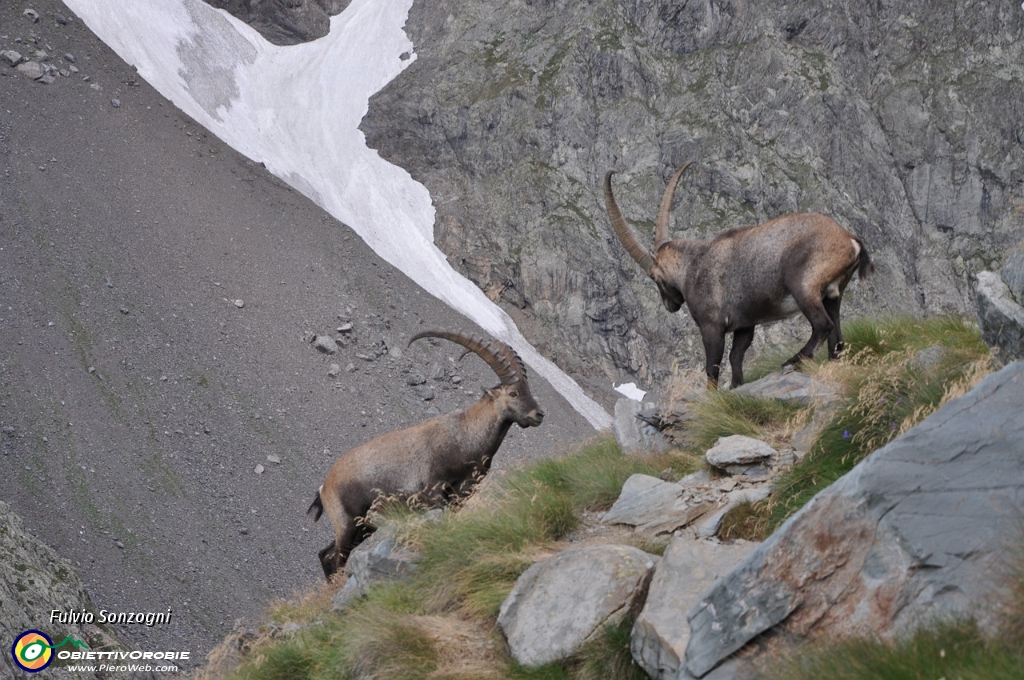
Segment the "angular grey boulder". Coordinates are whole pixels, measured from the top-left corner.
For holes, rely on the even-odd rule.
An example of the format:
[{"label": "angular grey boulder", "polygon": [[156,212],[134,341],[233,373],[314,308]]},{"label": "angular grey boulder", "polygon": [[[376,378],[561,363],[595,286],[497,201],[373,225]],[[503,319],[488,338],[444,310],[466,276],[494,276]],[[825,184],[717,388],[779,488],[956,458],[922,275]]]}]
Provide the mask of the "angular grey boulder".
[{"label": "angular grey boulder", "polygon": [[890,638],[934,617],[972,614],[985,624],[989,613],[982,608],[993,588],[1008,542],[1019,538],[1019,518],[1024,515],[1024,422],[1019,405],[1024,401],[1024,363],[1016,362],[989,376],[964,396],[945,405],[926,420],[869,457],[829,488],[820,493],[706,594],[687,616],[692,631],[685,654],[685,671],[700,679],[755,637],[778,625],[785,634],[773,639],[798,639],[813,631],[815,636],[869,635]]},{"label": "angular grey boulder", "polygon": [[1004,360],[1015,360],[1024,359],[1024,308],[1014,300],[1009,288],[999,276],[992,272],[980,272],[977,278],[976,301],[979,320],[984,340],[989,346],[998,347]]},{"label": "angular grey boulder", "polygon": [[371,585],[388,581],[405,580],[414,574],[417,568],[418,555],[398,545],[391,527],[384,527],[375,535],[354,550],[345,566],[345,571],[348,575],[348,581],[332,598],[333,609],[337,612],[348,607],[352,602],[366,594]]},{"label": "angular grey boulder", "polygon": [[648,422],[644,417],[652,408],[649,404],[646,408],[641,403],[629,398],[620,398],[615,405],[613,428],[616,440],[623,452],[628,455],[638,455],[667,452],[671,447],[671,442],[655,427]]},{"label": "angular grey boulder", "polygon": [[652,571],[659,558],[632,547],[617,545],[601,545],[568,550],[537,562],[521,575],[512,591],[501,606],[498,623],[506,635],[512,655],[522,665],[534,667],[566,658],[607,625],[616,623],[640,606],[644,600]]},{"label": "angular grey boulder", "polygon": [[687,525],[710,511],[714,504],[689,498],[683,486],[642,474],[634,474],[627,479],[614,505],[600,518],[604,524],[625,524],[637,527],[638,530],[653,533],[665,533]]},{"label": "angular grey boulder", "polygon": [[676,537],[669,544],[653,575],[646,602],[634,625],[631,640],[631,652],[638,664],[655,680],[673,680],[679,671],[690,635],[687,613],[719,577],[727,573],[756,547],[757,543],[741,542],[729,545]]}]

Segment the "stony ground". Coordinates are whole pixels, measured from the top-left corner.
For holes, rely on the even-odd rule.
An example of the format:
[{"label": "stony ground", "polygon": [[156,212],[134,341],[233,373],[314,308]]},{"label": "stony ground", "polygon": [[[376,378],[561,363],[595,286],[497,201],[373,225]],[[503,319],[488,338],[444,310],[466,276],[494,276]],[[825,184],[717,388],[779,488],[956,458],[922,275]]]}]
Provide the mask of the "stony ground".
[{"label": "stony ground", "polygon": [[[174,611],[171,625],[123,629],[125,639],[141,648],[186,648],[199,660],[239,618],[255,616],[275,597],[287,596],[321,579],[316,553],[330,538],[327,526],[309,527],[303,514],[334,457],[372,436],[469,403],[496,379],[483,363],[445,342],[405,345],[410,334],[428,327],[474,328],[374,255],[349,229],[206,133],[141,80],[58,1],[20,2],[0,6],[0,51],[11,50],[54,69],[48,85],[0,62],[0,467],[0,495],[33,532],[76,565],[98,610]],[[535,382],[532,389],[548,415],[541,429],[512,430],[495,463],[498,468],[558,452],[594,433],[548,385]],[[320,354],[307,340],[325,332],[342,339],[335,355]]]}]

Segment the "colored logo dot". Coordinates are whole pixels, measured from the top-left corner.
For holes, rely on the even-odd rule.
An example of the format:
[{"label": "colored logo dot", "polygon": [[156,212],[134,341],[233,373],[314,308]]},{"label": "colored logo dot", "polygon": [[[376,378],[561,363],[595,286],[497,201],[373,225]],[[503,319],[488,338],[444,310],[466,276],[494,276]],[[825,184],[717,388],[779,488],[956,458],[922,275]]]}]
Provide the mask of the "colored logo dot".
[{"label": "colored logo dot", "polygon": [[30,672],[37,672],[42,670],[50,664],[53,656],[52,641],[46,634],[36,630],[28,630],[19,635],[12,646],[11,652],[16,665],[23,670]]}]

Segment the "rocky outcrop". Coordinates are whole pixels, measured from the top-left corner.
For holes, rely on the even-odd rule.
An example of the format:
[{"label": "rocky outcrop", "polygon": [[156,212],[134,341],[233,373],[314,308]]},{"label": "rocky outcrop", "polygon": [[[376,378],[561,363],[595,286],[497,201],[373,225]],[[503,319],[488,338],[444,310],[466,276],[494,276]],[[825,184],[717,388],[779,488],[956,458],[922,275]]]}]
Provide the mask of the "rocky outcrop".
[{"label": "rocky outcrop", "polygon": [[351,0],[204,0],[217,9],[223,9],[252,26],[270,42],[279,45],[289,45],[310,41],[327,35],[330,27],[330,17],[340,13],[347,7]]},{"label": "rocky outcrop", "polygon": [[988,345],[998,348],[1004,360],[1024,360],[1024,241],[1008,251],[1000,275],[993,272],[982,272],[977,275],[976,306],[983,337]]},{"label": "rocky outcrop", "polygon": [[[1015,94],[1024,82],[1024,15],[1017,5],[938,6],[922,1],[874,5],[857,12],[813,2],[758,3],[621,0],[486,3],[479,0],[415,1],[406,27],[418,52],[416,61],[372,100],[363,127],[370,145],[428,186],[437,208],[435,239],[454,266],[509,309],[530,340],[559,365],[584,377],[650,380],[667,374],[674,358],[688,366],[701,363],[701,340],[685,313],[666,314],[653,286],[617,243],[605,215],[600,184],[606,170],[618,170],[620,204],[646,239],[666,177],[684,160],[698,159],[677,198],[674,228],[698,238],[788,212],[811,209],[826,212],[863,238],[880,270],[877,278],[849,287],[843,313],[967,311],[974,277],[1020,236],[1017,208],[1023,198],[1022,102]],[[807,323],[800,319],[758,332],[753,352],[766,342],[808,337]]]},{"label": "rocky outcrop", "polygon": [[1008,287],[996,273],[987,271],[978,273],[976,299],[978,315],[983,337],[988,345],[998,348],[1002,357],[1006,360],[1024,359],[1024,307],[1017,303]]},{"label": "rocky outcrop", "polygon": [[687,615],[690,630],[681,677],[703,677],[751,640],[769,630],[785,633],[766,642],[851,635],[892,637],[934,617],[975,614],[985,626],[991,614],[983,607],[994,588],[1003,551],[1021,538],[1019,520],[1024,513],[1024,425],[1019,406],[1024,397],[1024,363],[1016,362],[991,375],[963,397],[949,403],[910,431],[876,452],[810,502],[708,592]]},{"label": "rocky outcrop", "polygon": [[419,555],[399,545],[393,529],[388,525],[379,530],[368,540],[354,549],[345,566],[345,573],[348,578],[345,584],[332,598],[332,607],[336,612],[347,608],[352,602],[366,594],[372,585],[392,581],[406,580],[416,573]]},{"label": "rocky outcrop", "polygon": [[521,575],[512,591],[501,606],[498,624],[506,635],[512,655],[521,665],[538,666],[566,658],[607,625],[613,625],[640,608],[645,598],[651,572],[659,558],[629,546],[602,545],[568,550],[536,563]]},{"label": "rocky outcrop", "polygon": [[[12,678],[27,674],[14,668],[10,651],[12,642],[24,631],[36,629],[44,632],[57,644],[67,636],[84,642],[90,651],[106,651],[125,650],[124,646],[109,627],[85,623],[50,623],[50,611],[71,612],[96,612],[82,582],[69,562],[59,556],[48,546],[25,532],[20,519],[0,501],[0,638],[6,646],[0,657],[0,678]],[[74,674],[82,678],[152,678],[150,673],[82,673]]]},{"label": "rocky outcrop", "polygon": [[655,404],[645,404],[629,398],[621,398],[616,402],[614,411],[613,432],[620,449],[627,455],[649,455],[653,453],[666,453],[672,446],[672,442],[653,424],[661,419]]}]

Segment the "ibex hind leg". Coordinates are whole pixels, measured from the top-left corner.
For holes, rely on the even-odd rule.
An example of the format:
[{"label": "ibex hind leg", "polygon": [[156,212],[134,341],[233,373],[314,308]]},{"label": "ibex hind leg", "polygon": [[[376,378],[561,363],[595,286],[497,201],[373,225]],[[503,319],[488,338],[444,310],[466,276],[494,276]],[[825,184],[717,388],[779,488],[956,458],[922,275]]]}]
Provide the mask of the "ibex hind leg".
[{"label": "ibex hind leg", "polygon": [[799,352],[784,363],[784,366],[798,365],[807,360],[812,359],[815,352],[821,344],[828,339],[836,327],[825,307],[822,299],[816,295],[810,296],[804,295],[794,296],[801,311],[810,322],[812,327],[811,338]]},{"label": "ibex hind leg", "polygon": [[744,381],[743,374],[743,362],[746,351],[750,346],[754,338],[755,330],[753,326],[748,328],[738,329],[733,333],[732,347],[730,351],[730,364],[732,372],[731,387],[734,388],[742,385]]},{"label": "ibex hind leg", "polygon": [[326,578],[329,582],[333,575],[341,570],[345,565],[352,549],[365,537],[366,533],[357,522],[346,516],[343,520],[339,521],[335,528],[335,539],[319,552],[319,558]]},{"label": "ibex hind leg", "polygon": [[834,325],[832,330],[828,337],[828,344],[829,358],[833,360],[838,358],[840,353],[845,349],[841,328],[840,319],[841,295],[834,298],[826,297],[823,302],[825,310]]}]

